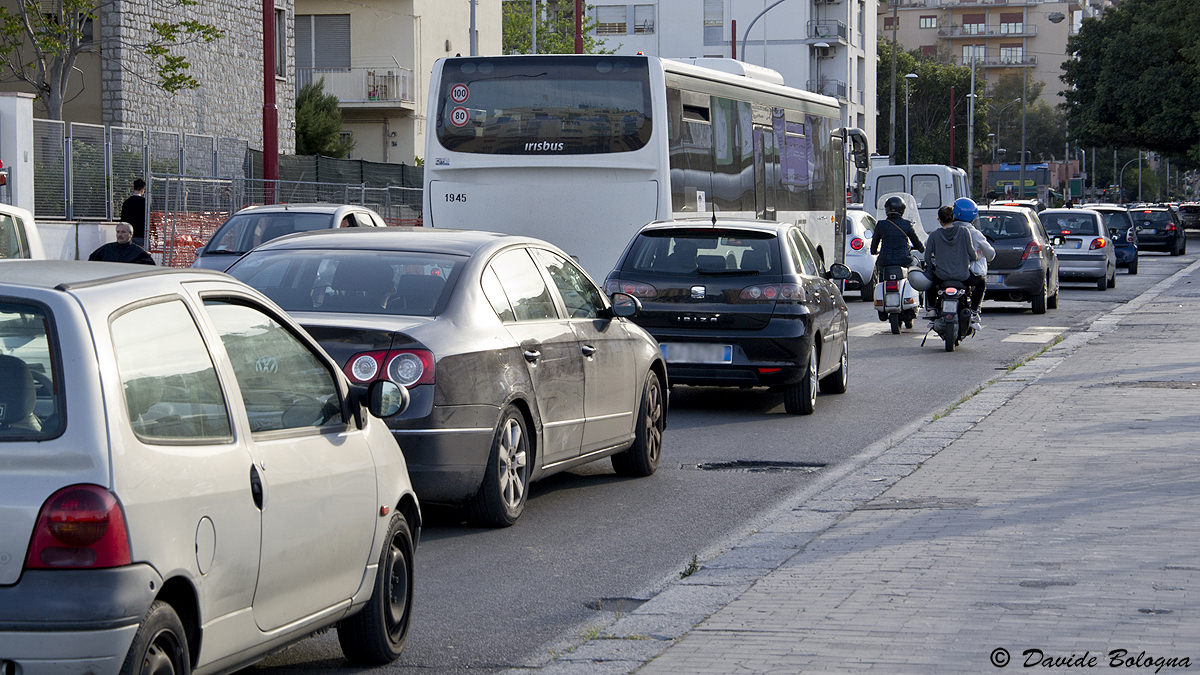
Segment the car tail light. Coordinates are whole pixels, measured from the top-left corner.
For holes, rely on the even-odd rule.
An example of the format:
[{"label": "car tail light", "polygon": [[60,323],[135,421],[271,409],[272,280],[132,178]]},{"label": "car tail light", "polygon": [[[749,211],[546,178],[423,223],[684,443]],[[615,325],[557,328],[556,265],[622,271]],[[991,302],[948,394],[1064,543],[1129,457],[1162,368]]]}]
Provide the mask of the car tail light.
[{"label": "car tail light", "polygon": [[405,349],[401,350],[363,352],[352,356],[342,370],[353,384],[366,384],[379,379],[387,379],[401,386],[408,388],[422,384],[434,384],[434,357],[430,351],[421,349]]},{"label": "car tail light", "polygon": [[1090,245],[1089,249],[1092,250],[1104,249],[1107,245],[1107,241],[1102,237],[1098,237],[1093,239]]},{"label": "car tail light", "polygon": [[657,297],[657,291],[655,287],[649,284],[638,282],[623,281],[618,279],[608,279],[605,284],[605,289],[608,294],[616,292],[622,292],[638,298],[652,298]]},{"label": "car tail light", "polygon": [[855,237],[851,240],[850,245],[853,250],[857,251],[862,249],[864,245],[864,240],[858,237]]},{"label": "car tail light", "polygon": [[39,515],[25,563],[26,569],[58,569],[107,568],[128,565],[131,561],[128,531],[121,506],[110,492],[96,485],[74,485],[60,490],[51,496],[44,504]]},{"label": "car tail light", "polygon": [[1177,229],[1176,228],[1174,224],[1168,224],[1165,229],[1168,232],[1173,232]]},{"label": "car tail light", "polygon": [[1025,248],[1022,255],[1021,260],[1024,261],[1032,255],[1040,254],[1041,250],[1040,244],[1036,241],[1030,241]]},{"label": "car tail light", "polygon": [[742,290],[739,296],[740,300],[757,301],[772,301],[795,302],[802,301],[804,296],[798,284],[766,284],[747,287]]}]

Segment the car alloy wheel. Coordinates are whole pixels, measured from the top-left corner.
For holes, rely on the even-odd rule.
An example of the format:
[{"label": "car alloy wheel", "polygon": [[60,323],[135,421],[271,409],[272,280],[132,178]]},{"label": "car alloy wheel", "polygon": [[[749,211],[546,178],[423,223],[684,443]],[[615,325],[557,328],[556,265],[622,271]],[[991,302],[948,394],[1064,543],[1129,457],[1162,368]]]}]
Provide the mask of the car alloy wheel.
[{"label": "car alloy wheel", "polygon": [[840,394],[845,393],[848,387],[848,341],[844,341],[842,345],[841,355],[839,361],[838,369],[826,377],[821,379],[819,385],[820,391],[831,394]]},{"label": "car alloy wheel", "polygon": [[815,409],[816,399],[819,387],[818,374],[818,363],[816,341],[816,336],[814,336],[814,343],[811,347],[806,371],[800,381],[787,386],[784,393],[785,401],[785,410],[791,414],[812,414]]},{"label": "car alloy wheel", "polygon": [[528,482],[531,470],[529,465],[530,453],[524,417],[518,410],[511,406],[505,409],[495,435],[482,485],[472,504],[475,518],[485,525],[504,527],[511,525],[520,517],[526,503]]},{"label": "car alloy wheel", "polygon": [[635,476],[649,476],[655,472],[660,461],[665,420],[666,404],[662,385],[657,374],[651,371],[647,376],[643,389],[633,444],[626,450],[611,456],[610,460],[614,470],[618,475]]}]

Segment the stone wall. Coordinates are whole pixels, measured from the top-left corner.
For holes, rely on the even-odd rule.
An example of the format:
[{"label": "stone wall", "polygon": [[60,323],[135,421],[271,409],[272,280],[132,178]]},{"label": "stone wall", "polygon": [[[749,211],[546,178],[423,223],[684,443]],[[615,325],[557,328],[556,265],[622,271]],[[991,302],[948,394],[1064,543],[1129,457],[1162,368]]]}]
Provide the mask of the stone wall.
[{"label": "stone wall", "polygon": [[[251,147],[262,148],[263,77],[262,54],[262,4],[233,0],[206,0],[183,8],[170,1],[118,0],[104,6],[100,19],[104,47],[102,55],[102,116],[105,124],[168,130],[248,140]],[[169,94],[157,86],[157,74],[150,60],[136,45],[145,44],[152,34],[152,23],[174,21],[192,19],[219,27],[226,35],[211,43],[187,45],[174,51],[190,61],[190,74],[200,82],[199,88]],[[293,0],[276,0],[275,7],[286,10],[287,51],[286,78],[276,78],[280,154],[289,154],[295,151],[295,114],[294,39]]]}]

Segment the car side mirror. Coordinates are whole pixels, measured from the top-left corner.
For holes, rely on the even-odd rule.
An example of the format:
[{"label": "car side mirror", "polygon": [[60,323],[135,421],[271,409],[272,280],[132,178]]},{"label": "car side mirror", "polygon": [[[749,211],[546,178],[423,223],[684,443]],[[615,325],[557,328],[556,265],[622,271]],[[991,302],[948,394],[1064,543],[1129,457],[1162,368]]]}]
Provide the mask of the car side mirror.
[{"label": "car side mirror", "polygon": [[629,294],[622,292],[613,292],[610,297],[612,305],[612,312],[614,316],[627,318],[635,315],[643,309],[640,300]]},{"label": "car side mirror", "polygon": [[826,276],[828,278],[836,280],[845,280],[850,278],[851,272],[847,265],[840,263],[834,263],[830,266]]},{"label": "car side mirror", "polygon": [[373,416],[381,418],[388,417],[401,413],[408,407],[410,399],[407,389],[389,380],[377,380],[370,385],[367,396],[367,409]]}]

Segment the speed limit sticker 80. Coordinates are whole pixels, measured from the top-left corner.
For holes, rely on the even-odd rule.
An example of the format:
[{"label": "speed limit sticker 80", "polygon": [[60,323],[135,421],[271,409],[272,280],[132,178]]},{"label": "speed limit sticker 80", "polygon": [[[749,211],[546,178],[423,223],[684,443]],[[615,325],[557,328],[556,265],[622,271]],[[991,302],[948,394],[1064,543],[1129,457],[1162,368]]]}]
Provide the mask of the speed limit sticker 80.
[{"label": "speed limit sticker 80", "polygon": [[457,127],[461,127],[467,124],[470,119],[470,114],[467,108],[461,106],[457,106],[452,109],[450,113],[450,120],[451,124]]}]

